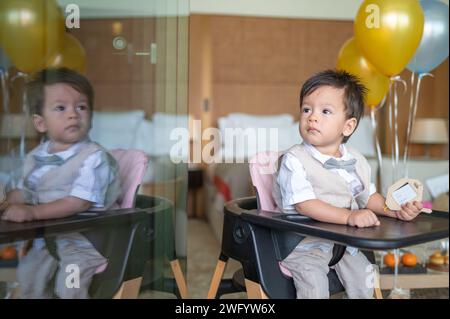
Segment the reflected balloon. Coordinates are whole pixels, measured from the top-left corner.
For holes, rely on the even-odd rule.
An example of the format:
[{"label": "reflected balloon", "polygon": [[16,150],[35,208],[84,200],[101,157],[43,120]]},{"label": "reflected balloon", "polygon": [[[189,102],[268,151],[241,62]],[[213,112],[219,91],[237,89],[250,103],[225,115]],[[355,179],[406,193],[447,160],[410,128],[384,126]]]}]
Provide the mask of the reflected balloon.
[{"label": "reflected balloon", "polygon": [[354,38],[351,38],[344,43],[339,53],[337,63],[337,68],[344,70],[360,78],[361,82],[365,85],[368,90],[366,98],[366,106],[374,107],[382,101],[389,89],[390,79],[377,71],[366,59],[358,48]]},{"label": "reflected balloon", "polygon": [[29,73],[36,71],[44,67],[46,59],[57,51],[62,44],[64,35],[64,17],[55,0],[0,0],[0,44],[14,65],[20,70],[24,72]]},{"label": "reflected balloon", "polygon": [[420,73],[426,73],[431,71],[443,62],[449,56],[449,6],[439,1],[429,0],[422,0],[420,3],[423,9],[425,18],[423,35],[419,47],[407,67],[410,71]]},{"label": "reflected balloon", "polygon": [[423,31],[424,19],[422,9],[417,0],[365,0],[360,7],[357,14],[354,25],[354,32],[356,41],[363,54],[379,72],[387,76],[392,76],[401,72],[405,67],[413,56],[421,40]]},{"label": "reflected balloon", "polygon": [[47,67],[65,67],[76,71],[80,73],[85,74],[86,68],[86,54],[84,49],[80,42],[72,34],[66,33],[64,45],[62,49],[51,57],[49,59],[46,64]]}]

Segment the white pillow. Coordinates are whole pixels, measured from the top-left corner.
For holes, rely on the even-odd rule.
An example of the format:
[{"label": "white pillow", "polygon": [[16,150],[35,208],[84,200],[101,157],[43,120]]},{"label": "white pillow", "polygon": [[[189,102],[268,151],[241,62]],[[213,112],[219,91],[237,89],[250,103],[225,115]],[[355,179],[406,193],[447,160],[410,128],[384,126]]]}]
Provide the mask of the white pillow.
[{"label": "white pillow", "polygon": [[277,127],[277,128],[292,124],[294,120],[292,115],[288,114],[272,115],[255,115],[240,113],[230,113],[228,116],[229,122],[233,127],[250,128],[248,127],[263,128],[272,128]]},{"label": "white pillow", "polygon": [[160,112],[155,112],[152,117],[152,119],[157,125],[168,126],[172,128],[178,127],[182,127],[187,128],[188,126],[188,121],[189,115],[187,114],[175,114]]},{"label": "white pillow", "polygon": [[299,131],[299,122],[296,122],[290,125],[279,129],[278,138],[278,151],[284,151],[296,144],[299,144],[303,141]]},{"label": "white pillow", "polygon": [[356,130],[349,139],[346,144],[351,147],[357,150],[365,156],[372,157],[376,157],[376,151],[373,134],[373,130],[370,117],[367,116],[362,117],[358,126]]},{"label": "white pillow", "polygon": [[437,198],[440,194],[449,192],[449,174],[439,176],[428,179],[425,181],[427,186],[427,188],[433,198]]},{"label": "white pillow", "polygon": [[224,136],[225,128],[233,127],[231,126],[234,125],[233,122],[230,121],[228,117],[219,117],[217,121],[218,121],[218,126],[220,133],[222,137]]},{"label": "white pillow", "polygon": [[[183,121],[180,118],[176,120],[172,119],[171,123],[167,121],[152,121],[144,120],[137,126],[135,141],[134,139],[133,147],[145,151],[148,155],[156,156],[169,155],[173,146],[179,142],[178,138],[174,140],[169,139],[171,134],[174,129],[179,127],[188,129],[186,126],[179,126],[175,124],[182,124]],[[181,148],[181,157],[186,159],[189,153],[188,144]]]},{"label": "white pillow", "polygon": [[142,150],[148,154],[152,155],[155,149],[154,144],[155,130],[153,122],[148,120],[142,120],[139,124],[136,130],[136,136],[133,144],[133,148]]},{"label": "white pillow", "polygon": [[[297,122],[283,127],[269,128],[249,128],[237,130],[235,129],[232,131],[235,133],[232,137],[224,135],[222,140],[223,146],[221,152],[223,159],[232,158],[248,158],[256,154],[256,153],[270,150],[275,151],[282,151],[286,150],[294,145],[303,142],[299,132],[299,123]],[[254,139],[252,142],[252,134],[254,134]],[[254,129],[253,133],[249,132]]]},{"label": "white pillow", "polygon": [[[279,136],[281,131],[285,131],[287,128],[291,128],[293,124],[293,118],[290,114],[270,115],[254,115],[242,113],[231,113],[224,117],[220,117],[218,120],[218,126],[220,133],[222,137],[222,145],[227,149],[228,155],[231,150],[228,146],[224,145],[225,141],[225,129],[228,128],[234,129],[239,128],[243,129],[252,128],[264,128],[268,129],[273,128],[277,128],[279,131]],[[237,150],[237,153],[246,153],[245,150]],[[284,132],[280,135],[284,136]],[[269,134],[269,131],[266,132]]]},{"label": "white pillow", "polygon": [[123,148],[126,149],[133,147],[133,142],[136,136],[136,131],[140,122],[144,120],[145,112],[140,110],[124,112],[94,112],[93,115],[92,128],[89,135],[92,140],[97,142],[107,149]]}]

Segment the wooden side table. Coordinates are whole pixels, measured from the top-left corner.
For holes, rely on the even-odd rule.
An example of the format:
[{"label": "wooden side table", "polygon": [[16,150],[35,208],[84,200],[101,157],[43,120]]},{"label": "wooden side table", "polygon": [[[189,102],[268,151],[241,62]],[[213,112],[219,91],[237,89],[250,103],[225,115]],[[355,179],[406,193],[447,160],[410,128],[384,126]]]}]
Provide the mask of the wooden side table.
[{"label": "wooden side table", "polygon": [[[449,274],[442,272],[436,272],[430,271],[425,274],[399,274],[397,280],[397,286],[404,289],[413,289],[436,288],[449,288]],[[380,289],[393,289],[394,285],[394,275],[390,274],[382,274],[380,277]]]},{"label": "wooden side table", "polygon": [[[202,192],[204,181],[204,175],[203,177],[204,172],[201,166],[194,166],[193,167],[189,167],[188,172],[188,217],[204,218],[203,199]],[[198,201],[200,201],[200,205],[198,205]]]}]

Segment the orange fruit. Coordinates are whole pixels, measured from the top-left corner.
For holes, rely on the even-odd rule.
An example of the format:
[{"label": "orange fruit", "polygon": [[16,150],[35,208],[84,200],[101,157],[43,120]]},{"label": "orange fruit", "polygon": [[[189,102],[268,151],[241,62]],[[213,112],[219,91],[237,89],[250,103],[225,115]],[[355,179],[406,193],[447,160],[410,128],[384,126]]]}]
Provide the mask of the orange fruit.
[{"label": "orange fruit", "polygon": [[417,265],[417,259],[416,255],[410,252],[408,252],[403,255],[401,260],[404,265],[409,267],[413,267]]},{"label": "orange fruit", "polygon": [[15,259],[17,255],[17,251],[16,251],[15,247],[11,246],[7,246],[3,248],[1,252],[1,258],[8,260]]},{"label": "orange fruit", "polygon": [[[389,267],[394,268],[395,266],[395,255],[393,253],[389,253],[385,255],[383,259],[384,263],[385,264]],[[400,263],[400,258],[398,258],[398,263]]]}]

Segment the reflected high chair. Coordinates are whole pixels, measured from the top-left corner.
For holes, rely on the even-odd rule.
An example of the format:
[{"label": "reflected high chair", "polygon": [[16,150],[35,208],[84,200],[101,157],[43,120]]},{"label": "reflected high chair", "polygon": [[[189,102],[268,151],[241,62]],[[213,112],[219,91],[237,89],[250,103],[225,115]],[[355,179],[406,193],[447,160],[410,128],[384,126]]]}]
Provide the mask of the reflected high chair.
[{"label": "reflected high chair", "polygon": [[[297,297],[293,281],[286,269],[282,269],[279,264],[305,236],[312,236],[334,241],[333,256],[329,264],[330,268],[338,262],[345,252],[346,244],[368,251],[363,251],[371,263],[375,263],[373,249],[383,250],[403,247],[448,237],[448,216],[437,212],[429,216],[419,216],[414,222],[404,222],[390,218],[380,217],[381,227],[361,229],[353,227],[318,222],[299,214],[286,214],[278,212],[271,194],[272,190],[273,174],[278,157],[278,152],[264,152],[250,159],[250,172],[257,196],[234,200],[225,204],[222,244],[220,256],[211,283],[207,298],[217,298],[226,293],[246,291],[249,298],[275,298],[288,299]],[[241,263],[243,269],[237,271],[231,279],[222,279],[228,259],[233,258]],[[328,274],[330,295],[344,290],[334,270],[330,269]],[[376,271],[371,281],[374,285],[376,298],[381,298],[378,273]]]},{"label": "reflected high chair", "polygon": [[[156,229],[157,219],[168,220],[167,216],[172,217],[173,205],[170,201],[164,198],[136,195],[148,164],[148,158],[142,151],[134,150],[113,150],[111,153],[118,163],[122,190],[118,200],[120,209],[101,212],[84,212],[66,218],[11,225],[11,223],[0,223],[0,243],[27,239],[45,236],[49,245],[49,251],[57,258],[55,251],[55,244],[51,237],[68,232],[81,232],[103,256],[107,258],[107,264],[98,268],[89,288],[89,293],[92,298],[137,298],[141,287],[145,270],[155,257],[154,243],[158,233],[162,236],[173,237],[173,232],[168,232],[164,229],[160,230]],[[187,292],[184,277],[175,256],[172,255],[171,264],[175,277],[180,296],[186,298]]]},{"label": "reflected high chair", "polygon": [[[187,298],[187,286],[178,260],[175,254],[175,248],[170,245],[166,245],[162,251],[155,246],[162,242],[173,243],[173,203],[162,198],[152,197],[161,203],[166,202],[165,209],[154,210],[151,214],[150,219],[140,232],[136,232],[134,236],[136,243],[130,251],[131,261],[131,268],[135,268],[134,272],[142,274],[138,279],[134,278],[133,298],[137,297],[137,293],[146,285],[150,285],[154,282],[161,279],[170,283],[174,282],[172,278],[165,278],[163,269],[159,273],[151,272],[151,276],[145,276],[148,270],[157,259],[168,258],[174,277],[175,282],[168,287],[162,286],[163,290],[171,292],[175,289],[175,294],[182,298]],[[118,200],[121,208],[143,207],[148,206],[148,197],[139,195],[137,196],[138,189],[145,173],[148,163],[148,158],[143,151],[129,149],[129,150],[118,149],[110,151],[118,163],[122,189],[125,190]],[[90,291],[93,291],[91,295],[95,296],[95,287],[100,287],[105,286],[105,274],[95,276]],[[109,254],[117,260],[121,257],[116,253],[115,245],[108,245],[114,249],[114,254]],[[110,236],[116,237],[120,238],[117,227],[114,231],[110,231]]]}]

